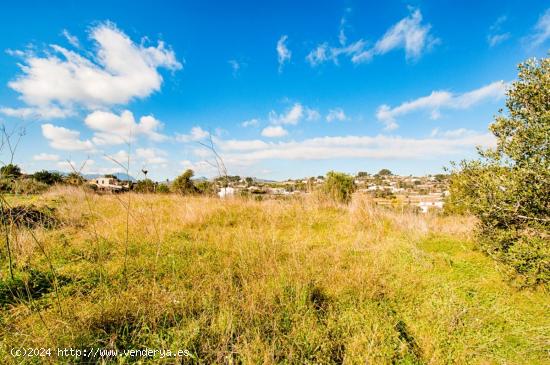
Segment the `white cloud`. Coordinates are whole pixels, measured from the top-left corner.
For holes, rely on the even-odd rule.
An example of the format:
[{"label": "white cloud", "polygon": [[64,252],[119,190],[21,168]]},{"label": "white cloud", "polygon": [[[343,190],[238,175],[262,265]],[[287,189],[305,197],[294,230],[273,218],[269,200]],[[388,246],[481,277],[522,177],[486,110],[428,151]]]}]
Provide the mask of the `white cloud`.
[{"label": "white cloud", "polygon": [[98,145],[114,145],[127,143],[133,140],[140,135],[146,136],[150,139],[157,142],[165,140],[167,137],[157,132],[162,128],[163,124],[152,116],[142,116],[137,124],[132,112],[125,110],[119,115],[110,112],[100,111],[91,112],[85,119],[85,124],[95,132],[92,141]]},{"label": "white cloud", "polygon": [[264,128],[261,133],[262,136],[271,138],[280,137],[284,136],[288,134],[287,130],[280,126],[269,126],[265,128]]},{"label": "white cloud", "polygon": [[314,121],[319,120],[321,116],[318,110],[306,107],[305,108],[305,120],[308,121]]},{"label": "white cloud", "polygon": [[182,160],[184,161],[180,161],[180,163],[183,167],[185,169],[190,169],[194,171],[195,175],[214,175],[218,173],[218,172],[216,168],[205,161],[199,161],[193,162],[189,160]]},{"label": "white cloud", "polygon": [[327,43],[323,43],[319,45],[306,56],[306,60],[310,63],[311,66],[316,66],[323,63],[333,56],[330,54],[330,50],[328,45]]},{"label": "white cloud", "polygon": [[60,161],[56,163],[57,167],[63,171],[70,172],[78,172],[87,174],[96,172],[92,169],[96,161],[88,159],[79,163],[72,160]]},{"label": "white cloud", "polygon": [[307,62],[313,67],[317,66],[327,61],[331,61],[335,64],[339,64],[339,56],[346,56],[351,57],[352,62],[357,63],[361,60],[366,59],[367,53],[371,57],[373,53],[369,50],[364,50],[367,44],[364,40],[359,40],[346,46],[342,45],[338,47],[331,47],[326,43],[321,44],[309,53],[306,57]]},{"label": "white cloud", "polygon": [[89,52],[77,53],[57,45],[51,45],[51,52],[46,52],[44,56],[38,56],[28,52],[24,54],[24,61],[21,66],[22,74],[8,84],[10,88],[21,94],[20,98],[31,107],[48,108],[55,106],[70,108],[76,105],[88,108],[95,108],[127,103],[135,98],[143,98],[160,89],[162,78],[157,68],[166,68],[174,71],[182,68],[182,64],[176,60],[175,53],[160,40],[155,47],[136,44],[112,23],[103,23],[91,29],[90,38],[96,43],[96,52],[91,57]]},{"label": "white cloud", "polygon": [[88,140],[80,140],[80,132],[52,125],[48,123],[41,126],[43,136],[48,140],[51,147],[59,150],[78,151],[93,150],[93,143]]},{"label": "white cloud", "polygon": [[14,108],[4,107],[0,108],[0,113],[1,113],[7,116],[14,117],[22,119],[44,119],[65,118],[74,114],[72,110],[60,108],[55,106],[48,106],[44,107],[37,107],[39,108],[32,107]]},{"label": "white cloud", "polygon": [[277,50],[279,69],[278,67],[279,72],[283,72],[282,71],[284,64],[290,61],[292,53],[291,52],[288,48],[286,44],[288,37],[287,35],[284,35],[277,41],[276,52]]},{"label": "white cloud", "polygon": [[396,136],[341,136],[312,138],[300,141],[278,142],[266,142],[258,140],[241,140],[219,141],[218,145],[226,163],[230,166],[252,164],[266,160],[325,160],[343,158],[407,159],[428,159],[438,156],[462,155],[470,151],[474,151],[475,145],[490,146],[494,145],[494,137],[491,133],[462,130],[439,132],[435,135],[427,138],[407,138]]},{"label": "white cloud", "polygon": [[203,129],[199,126],[194,126],[196,127],[192,127],[189,134],[177,134],[176,139],[177,141],[182,142],[186,142],[199,141],[209,136],[210,134],[209,132]]},{"label": "white cloud", "polygon": [[539,46],[545,42],[550,38],[550,8],[548,8],[539,18],[533,29],[533,33],[529,36],[524,39],[528,44],[528,46],[533,48]]},{"label": "white cloud", "polygon": [[341,108],[337,108],[333,109],[330,109],[327,115],[326,116],[326,120],[327,122],[338,121],[344,121],[346,120],[346,116],[344,110]]},{"label": "white cloud", "polygon": [[474,136],[478,134],[480,132],[478,132],[464,128],[462,128],[451,130],[442,131],[438,128],[436,128],[431,131],[430,137],[434,137],[455,138],[461,138],[469,136]]},{"label": "white cloud", "polygon": [[341,26],[339,37],[339,46],[331,47],[325,42],[319,45],[309,53],[306,57],[307,62],[313,67],[318,65],[327,61],[331,61],[338,65],[339,56],[344,56],[349,57],[352,62],[356,64],[368,62],[376,55],[382,55],[396,49],[404,49],[407,60],[416,60],[423,54],[441,41],[430,33],[431,25],[422,23],[422,15],[419,9],[411,9],[411,13],[387,30],[385,34],[370,48],[367,47],[367,42],[361,39],[346,46],[347,39]]},{"label": "white cloud", "polygon": [[392,50],[400,48],[405,48],[406,59],[418,59],[424,51],[438,42],[438,40],[429,34],[431,25],[422,25],[422,15],[420,10],[416,9],[408,16],[400,21],[389,29],[382,38],[378,40],[374,48],[376,54],[384,54]]},{"label": "white cloud", "polygon": [[104,156],[104,159],[108,161],[116,164],[120,164],[124,166],[126,166],[128,162],[128,158],[129,156],[128,151],[124,150],[119,150],[119,151],[113,154],[109,154]]},{"label": "white cloud", "polygon": [[158,149],[150,148],[138,148],[136,151],[136,156],[145,163],[152,165],[164,164],[168,162],[166,157],[168,154],[164,151]]},{"label": "white cloud", "polygon": [[242,127],[246,127],[257,126],[259,124],[259,120],[255,118],[248,120],[242,122],[241,125]]},{"label": "white cloud", "polygon": [[287,110],[286,113],[278,114],[274,111],[271,111],[269,115],[270,122],[273,124],[285,124],[296,125],[301,120],[304,115],[304,107],[299,103],[295,103],[292,107]]},{"label": "white cloud", "polygon": [[38,161],[57,161],[60,159],[59,155],[53,154],[41,153],[37,155],[35,155],[33,156],[33,160]]},{"label": "white cloud", "polygon": [[510,38],[511,34],[509,33],[501,33],[503,34],[498,34],[488,35],[487,40],[490,46],[493,47],[501,43]]},{"label": "white cloud", "polygon": [[507,32],[502,32],[502,24],[507,20],[507,16],[502,15],[490,26],[489,33],[487,36],[487,41],[490,47],[493,47],[501,43],[510,38],[511,33]]},{"label": "white cloud", "polygon": [[80,43],[77,37],[73,35],[66,29],[65,28],[62,32],[62,34],[72,46],[78,48],[80,47]]},{"label": "white cloud", "polygon": [[453,109],[466,109],[476,104],[486,100],[498,100],[504,97],[507,86],[503,81],[497,81],[466,93],[456,94],[446,91],[434,91],[429,95],[410,101],[405,102],[393,108],[388,105],[384,104],[379,107],[376,115],[378,120],[385,124],[387,130],[392,130],[398,127],[396,118],[419,110],[427,110],[431,112],[432,119],[438,119],[440,109],[444,108]]}]

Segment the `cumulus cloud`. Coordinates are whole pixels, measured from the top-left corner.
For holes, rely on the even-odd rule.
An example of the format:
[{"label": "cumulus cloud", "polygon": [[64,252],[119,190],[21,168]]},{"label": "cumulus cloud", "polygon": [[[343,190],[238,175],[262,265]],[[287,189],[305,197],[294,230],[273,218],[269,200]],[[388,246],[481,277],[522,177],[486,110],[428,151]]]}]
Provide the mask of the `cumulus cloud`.
[{"label": "cumulus cloud", "polygon": [[451,109],[466,109],[485,100],[497,100],[502,99],[505,95],[507,84],[502,81],[497,81],[471,91],[460,94],[456,94],[446,91],[434,91],[429,95],[413,100],[405,102],[393,108],[388,105],[384,104],[379,107],[376,114],[377,119],[385,125],[387,130],[391,130],[399,128],[395,118],[420,110],[428,110],[431,114],[432,119],[437,119],[440,114],[440,109],[446,108]]},{"label": "cumulus cloud", "polygon": [[60,159],[59,155],[53,154],[43,153],[39,153],[41,154],[35,155],[33,156],[33,160],[38,161],[57,161]]},{"label": "cumulus cloud", "polygon": [[89,140],[81,140],[79,131],[72,130],[62,127],[52,125],[48,123],[41,126],[43,136],[49,141],[49,145],[54,149],[72,151],[89,151],[93,150],[93,143]]},{"label": "cumulus cloud", "polygon": [[168,137],[158,132],[162,128],[163,124],[152,116],[142,116],[137,124],[132,112],[125,110],[119,115],[110,112],[102,111],[94,111],[85,118],[85,124],[95,132],[92,141],[98,145],[113,145],[127,143],[136,137],[142,135],[148,137],[150,140],[158,142],[164,140]]},{"label": "cumulus cloud", "polygon": [[487,36],[487,41],[490,47],[493,47],[501,43],[510,38],[511,33],[502,31],[502,25],[507,19],[507,17],[503,15],[498,18],[491,26],[489,30],[489,34]]},{"label": "cumulus cloud", "polygon": [[369,47],[367,42],[361,39],[346,46],[347,39],[341,27],[338,46],[330,47],[327,42],[322,43],[310,52],[306,57],[307,62],[314,67],[327,61],[331,61],[337,64],[340,56],[348,57],[351,61],[356,64],[368,62],[376,55],[382,55],[396,49],[403,49],[407,60],[416,60],[423,54],[441,41],[430,33],[431,25],[422,23],[423,18],[420,10],[411,8],[410,14],[389,28],[386,32],[373,46]]},{"label": "cumulus cloud", "polygon": [[273,138],[280,137],[284,136],[288,134],[287,130],[280,126],[268,126],[262,130],[261,135],[265,137]]},{"label": "cumulus cloud", "polygon": [[155,165],[164,164],[168,162],[168,159],[166,158],[168,155],[165,151],[153,148],[138,148],[136,151],[136,157],[146,164]]},{"label": "cumulus cloud", "polygon": [[194,162],[189,160],[182,160],[184,161],[180,161],[180,163],[184,169],[189,169],[193,170],[196,175],[210,175],[217,174],[218,170],[207,162],[205,161],[198,161]]},{"label": "cumulus cloud", "polygon": [[537,47],[541,45],[547,41],[550,37],[550,8],[549,8],[542,14],[541,14],[537,22],[534,27],[532,34],[524,39],[525,43],[526,41],[530,47]]},{"label": "cumulus cloud", "polygon": [[127,103],[135,98],[144,98],[161,89],[162,77],[157,69],[162,68],[174,70],[182,69],[182,64],[176,60],[174,52],[160,40],[155,47],[135,43],[112,23],[103,23],[91,29],[90,38],[95,44],[95,53],[87,52],[77,53],[55,44],[50,46],[50,51],[41,56],[29,52],[23,53],[22,73],[9,83],[9,87],[19,93],[22,100],[29,106],[42,109],[54,106],[68,108],[79,106],[91,109]]},{"label": "cumulus cloud", "polygon": [[276,52],[277,50],[279,69],[278,67],[279,72],[283,72],[282,71],[284,64],[290,61],[292,53],[291,52],[288,48],[286,44],[288,37],[287,35],[284,35],[277,41]]},{"label": "cumulus cloud", "polygon": [[30,107],[16,108],[4,107],[0,108],[0,113],[1,113],[7,116],[14,117],[22,119],[58,119],[65,118],[74,114],[73,110],[61,108],[54,106],[47,106],[45,107]]},{"label": "cumulus cloud", "polygon": [[338,121],[344,121],[346,120],[346,116],[344,110],[341,108],[337,108],[333,109],[330,109],[327,115],[326,116],[326,120],[327,122]]},{"label": "cumulus cloud", "polygon": [[115,165],[115,170],[120,170],[120,168],[127,168],[130,163],[133,160],[134,156],[130,156],[127,150],[119,150],[118,152],[109,154],[105,154],[103,155],[103,159]]},{"label": "cumulus cloud", "polygon": [[186,142],[199,141],[209,136],[210,134],[209,132],[203,129],[199,126],[194,126],[196,127],[192,127],[189,134],[177,134],[176,136],[176,140],[180,142]]}]

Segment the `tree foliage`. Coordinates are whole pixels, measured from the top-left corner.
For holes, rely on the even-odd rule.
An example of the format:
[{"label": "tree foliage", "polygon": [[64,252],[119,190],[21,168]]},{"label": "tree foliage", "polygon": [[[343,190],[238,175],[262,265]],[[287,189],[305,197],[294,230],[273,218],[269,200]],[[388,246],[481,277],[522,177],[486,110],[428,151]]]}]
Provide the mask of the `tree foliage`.
[{"label": "tree foliage", "polygon": [[351,201],[352,195],[356,188],[353,177],[349,175],[342,173],[331,171],[327,173],[324,185],[323,186],[323,190],[327,196],[328,196],[333,200],[340,203],[348,203]]},{"label": "tree foliage", "polygon": [[10,178],[14,179],[19,178],[22,174],[19,166],[11,163],[10,163],[0,167],[0,176],[3,178]]},{"label": "tree foliage", "polygon": [[192,180],[194,173],[192,169],[187,169],[186,171],[175,179],[172,184],[172,189],[176,192],[184,195],[197,193],[198,191]]},{"label": "tree foliage", "polygon": [[146,178],[137,182],[134,187],[134,191],[141,193],[152,193],[156,191],[156,184],[150,179]]},{"label": "tree foliage", "polygon": [[51,172],[46,170],[42,170],[42,171],[35,172],[32,176],[36,181],[49,185],[53,185],[62,181],[62,176],[60,173],[56,172]]},{"label": "tree foliage", "polygon": [[454,166],[451,177],[449,207],[453,209],[469,211],[479,218],[479,239],[482,249],[495,258],[509,265],[517,273],[516,278],[525,284],[548,283],[550,278],[550,128],[550,58],[530,60],[520,65],[518,80],[513,83],[507,94],[506,113],[501,111],[489,128],[496,138],[496,146],[485,150],[479,149],[480,159],[472,161],[463,161]]},{"label": "tree foliage", "polygon": [[386,168],[382,169],[377,173],[377,175],[382,176],[391,176],[392,174],[392,172],[388,169],[384,169]]}]

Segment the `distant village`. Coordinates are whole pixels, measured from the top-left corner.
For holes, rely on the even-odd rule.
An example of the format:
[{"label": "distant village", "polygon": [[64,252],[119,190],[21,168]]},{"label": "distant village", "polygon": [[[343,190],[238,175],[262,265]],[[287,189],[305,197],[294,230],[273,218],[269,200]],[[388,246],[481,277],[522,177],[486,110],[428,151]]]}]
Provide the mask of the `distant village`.
[{"label": "distant village", "polygon": [[[424,176],[401,176],[392,174],[389,170],[383,169],[375,174],[360,172],[355,175],[356,194],[364,194],[370,196],[373,202],[378,205],[395,207],[412,208],[424,213],[434,210],[442,210],[445,197],[449,195],[448,186],[448,175],[440,174]],[[310,177],[299,179],[290,179],[283,181],[273,181],[257,179],[252,177],[227,176],[212,179],[200,178],[192,180],[196,183],[209,184],[220,198],[228,198],[236,196],[250,196],[260,198],[282,198],[288,196],[305,195],[313,192],[324,183],[324,176]],[[107,176],[89,179],[87,183],[99,191],[114,192],[135,189],[140,182],[134,182],[127,180],[122,181],[112,174]],[[169,182],[164,183],[154,183],[153,189],[168,189]]]}]

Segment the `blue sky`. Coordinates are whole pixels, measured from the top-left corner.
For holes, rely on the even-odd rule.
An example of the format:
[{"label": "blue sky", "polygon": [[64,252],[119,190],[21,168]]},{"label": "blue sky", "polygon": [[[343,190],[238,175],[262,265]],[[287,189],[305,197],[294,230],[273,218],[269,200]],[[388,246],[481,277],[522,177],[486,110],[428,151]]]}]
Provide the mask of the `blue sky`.
[{"label": "blue sky", "polygon": [[[125,162],[130,151],[131,172],[139,178],[139,170],[146,168],[154,179],[171,179],[187,168],[193,168],[197,175],[216,176],[212,154],[198,143],[211,137],[231,174],[281,179],[320,175],[329,170],[375,172],[384,167],[400,174],[439,173],[450,161],[475,156],[475,145],[491,145],[493,140],[486,130],[494,114],[503,106],[506,87],[515,79],[517,64],[528,57],[545,57],[550,45],[550,1],[525,1],[386,1],[383,6],[373,1],[182,2],[168,1],[18,2],[4,5],[0,17],[0,121],[9,130],[21,125],[27,129],[14,160],[28,172],[44,169],[67,171],[86,162],[84,173],[107,173],[121,170],[111,159]],[[4,148],[2,161],[8,157]]]}]

